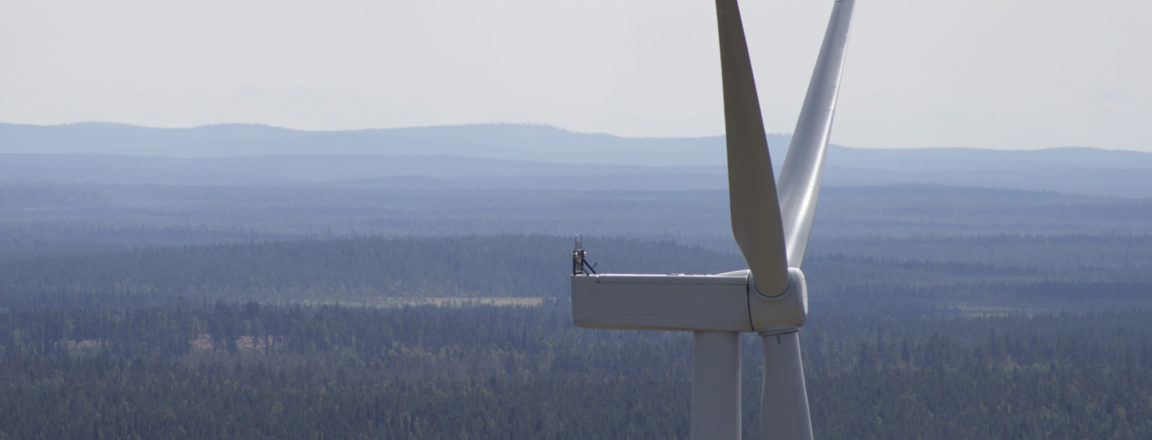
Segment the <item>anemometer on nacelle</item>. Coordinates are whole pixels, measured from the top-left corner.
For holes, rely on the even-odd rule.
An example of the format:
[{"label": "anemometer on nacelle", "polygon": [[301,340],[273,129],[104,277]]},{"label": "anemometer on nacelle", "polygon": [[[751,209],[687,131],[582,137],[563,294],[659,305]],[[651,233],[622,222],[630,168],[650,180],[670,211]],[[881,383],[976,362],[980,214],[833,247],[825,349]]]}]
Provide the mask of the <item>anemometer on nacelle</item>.
[{"label": "anemometer on nacelle", "polygon": [[595,268],[596,264],[589,264],[586,259],[586,251],[583,249],[581,237],[577,235],[574,240],[574,249],[572,255],[572,275],[574,276],[579,275],[596,274]]}]

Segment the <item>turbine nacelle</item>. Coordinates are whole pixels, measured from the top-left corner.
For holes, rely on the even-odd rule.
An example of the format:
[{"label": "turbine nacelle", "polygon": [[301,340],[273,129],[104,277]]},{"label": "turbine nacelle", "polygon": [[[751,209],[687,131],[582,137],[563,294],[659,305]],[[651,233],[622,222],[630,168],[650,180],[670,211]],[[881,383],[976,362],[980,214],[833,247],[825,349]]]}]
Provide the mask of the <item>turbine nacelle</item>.
[{"label": "turbine nacelle", "polygon": [[807,315],[807,290],[804,275],[798,268],[788,268],[787,290],[773,295],[766,295],[758,291],[750,271],[745,270],[715,275],[699,275],[579,274],[572,277],[572,311],[575,324],[580,327],[608,329],[716,331],[772,333],[793,330],[803,325]]}]

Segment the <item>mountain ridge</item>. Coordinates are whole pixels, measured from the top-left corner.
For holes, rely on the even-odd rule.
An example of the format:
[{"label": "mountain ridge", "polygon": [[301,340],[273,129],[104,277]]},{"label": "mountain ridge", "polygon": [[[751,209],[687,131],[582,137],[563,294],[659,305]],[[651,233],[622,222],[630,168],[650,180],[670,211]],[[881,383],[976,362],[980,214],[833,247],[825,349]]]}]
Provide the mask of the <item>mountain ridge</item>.
[{"label": "mountain ridge", "polygon": [[[405,177],[430,182],[427,178],[439,179],[441,184],[501,188],[531,188],[617,190],[686,190],[727,188],[724,137],[680,138],[628,138],[604,134],[576,133],[544,125],[491,124],[340,131],[302,131],[254,124],[231,124],[175,129],[139,127],[125,124],[84,123],[55,126],[40,126],[0,123],[0,183],[137,183],[235,185],[402,185]],[[970,148],[870,149],[831,145],[823,183],[841,186],[928,184],[1037,190],[1130,197],[1152,197],[1152,153],[1079,147],[1061,147],[1038,150],[1001,150]],[[774,165],[779,173],[790,135],[770,134],[769,139]]]},{"label": "mountain ridge", "polygon": [[[56,125],[13,124],[0,122],[0,154],[85,154],[191,158],[284,155],[443,155],[575,164],[610,164],[668,166],[691,165],[723,165],[725,160],[723,136],[685,137],[625,137],[602,133],[579,133],[548,125],[502,123],[320,131],[300,130],[261,124],[218,124],[184,128],[156,128],[117,123],[87,122]],[[831,166],[891,169],[912,167],[929,170],[945,161],[951,170],[966,165],[976,168],[1039,168],[1124,168],[1152,168],[1152,153],[1078,146],[1063,146],[1031,150],[1004,150],[970,147],[891,149],[831,145],[838,153],[828,156]],[[771,133],[768,137],[773,156],[781,163],[791,134]]]}]

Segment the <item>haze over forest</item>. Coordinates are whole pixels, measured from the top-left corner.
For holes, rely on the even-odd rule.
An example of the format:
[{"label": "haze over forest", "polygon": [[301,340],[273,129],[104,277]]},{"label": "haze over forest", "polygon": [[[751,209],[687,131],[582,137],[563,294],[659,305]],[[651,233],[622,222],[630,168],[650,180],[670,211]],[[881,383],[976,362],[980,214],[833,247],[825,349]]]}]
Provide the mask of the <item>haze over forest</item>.
[{"label": "haze over forest", "polygon": [[[157,438],[687,438],[689,334],[577,329],[571,324],[568,281],[572,235],[582,234],[591,259],[603,272],[722,272],[743,266],[730,233],[723,138],[625,138],[527,125],[483,125],[310,133],[248,124],[165,130],[104,123],[51,126],[0,124],[0,438],[134,437]],[[837,146],[831,149],[806,264],[812,314],[801,335],[816,438],[1152,438],[1152,326],[1152,177],[1152,154],[1078,147],[1028,151],[969,149],[885,150]],[[747,336],[744,355],[745,438],[756,439],[760,364],[755,337]],[[788,136],[770,135],[774,165],[782,164]]]},{"label": "haze over forest", "polygon": [[[372,180],[417,177],[427,179],[420,184],[508,187],[539,186],[562,188],[577,184],[587,189],[634,189],[657,190],[722,189],[727,187],[723,138],[626,138],[608,135],[575,133],[545,126],[499,124],[344,131],[299,131],[259,125],[219,125],[194,128],[164,129],[100,123],[41,126],[0,123],[1,180],[8,182],[31,182],[283,185],[287,184],[372,185]],[[903,184],[923,184],[1033,190],[1127,197],[1152,197],[1152,185],[1145,177],[1152,168],[1152,153],[1072,147],[1037,150],[1001,150],[957,148],[883,150],[832,145],[827,166],[825,186],[857,186]],[[768,135],[775,167],[782,165],[790,135]]]}]

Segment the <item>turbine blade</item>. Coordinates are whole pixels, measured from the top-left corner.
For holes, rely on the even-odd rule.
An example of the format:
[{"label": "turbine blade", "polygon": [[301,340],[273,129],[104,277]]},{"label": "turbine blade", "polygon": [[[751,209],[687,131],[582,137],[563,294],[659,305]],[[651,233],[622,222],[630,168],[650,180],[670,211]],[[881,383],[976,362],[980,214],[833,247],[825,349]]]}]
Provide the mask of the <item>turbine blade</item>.
[{"label": "turbine blade", "polygon": [[773,297],[787,289],[787,264],[780,210],[756,89],[738,6],[737,0],[716,0],[721,58],[731,217],[734,237],[753,275],[756,287],[762,293]]},{"label": "turbine blade", "polygon": [[792,440],[803,439],[808,440],[812,439],[812,432],[797,331],[788,333],[771,335],[763,335],[764,357],[764,366],[763,387],[760,424],[761,439],[785,439]]},{"label": "turbine blade", "polygon": [[800,267],[804,256],[812,224],[836,103],[851,19],[855,0],[836,0],[800,116],[779,179],[780,195],[784,234],[787,245],[787,260],[792,267]]}]

